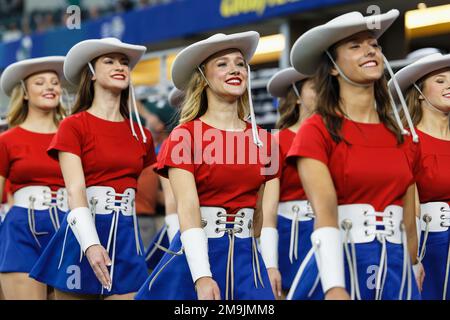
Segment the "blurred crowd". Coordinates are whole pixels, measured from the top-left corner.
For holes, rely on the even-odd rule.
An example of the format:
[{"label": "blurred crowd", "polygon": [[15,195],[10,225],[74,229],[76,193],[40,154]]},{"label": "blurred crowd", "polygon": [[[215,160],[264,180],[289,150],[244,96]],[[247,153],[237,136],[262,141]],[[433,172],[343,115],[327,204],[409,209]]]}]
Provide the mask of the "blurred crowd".
[{"label": "blurred crowd", "polygon": [[5,42],[9,42],[17,40],[25,35],[29,35],[34,32],[42,33],[56,27],[64,25],[67,17],[66,8],[71,5],[76,5],[80,6],[83,21],[96,19],[104,16],[134,10],[138,10],[145,7],[166,4],[175,0],[110,0],[100,1],[99,4],[88,4],[89,1],[83,0],[58,0],[58,5],[54,5],[52,9],[46,8],[42,8],[27,10],[27,2],[37,0],[0,0],[0,41]]}]

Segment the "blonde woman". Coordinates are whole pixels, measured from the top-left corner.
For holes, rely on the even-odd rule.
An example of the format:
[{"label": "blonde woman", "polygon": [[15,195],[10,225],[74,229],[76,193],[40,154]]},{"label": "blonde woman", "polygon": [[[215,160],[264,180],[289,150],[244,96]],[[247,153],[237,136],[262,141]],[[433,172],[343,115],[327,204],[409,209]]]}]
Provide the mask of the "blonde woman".
[{"label": "blonde woman", "polygon": [[47,299],[47,286],[27,276],[50,240],[60,226],[60,222],[68,209],[66,192],[62,175],[57,161],[48,156],[46,151],[57,130],[59,123],[64,116],[64,111],[60,103],[62,74],[64,57],[55,56],[21,61],[11,65],[3,72],[0,83],[2,89],[11,99],[7,120],[11,128],[0,135],[0,193],[2,193],[5,185],[5,179],[9,179],[11,191],[14,195],[14,204],[5,218],[0,235],[0,280],[2,289],[6,299]]},{"label": "blonde woman", "polygon": [[316,99],[315,95],[313,79],[298,72],[291,67],[279,71],[268,81],[267,90],[272,96],[280,99],[278,109],[280,117],[275,127],[280,130],[275,136],[281,148],[281,160],[283,164],[280,178],[272,180],[266,184],[263,202],[264,221],[260,239],[262,253],[269,275],[275,295],[280,298],[282,291],[287,292],[301,263],[311,247],[309,238],[313,229],[313,213],[307,200],[294,164],[283,162],[286,156],[298,130],[303,121],[313,114]]},{"label": "blonde woman", "polygon": [[[419,252],[419,258],[422,262],[426,275],[419,280],[423,281],[422,298],[427,300],[450,299],[449,279],[450,267],[450,230],[450,131],[450,54],[444,55],[437,53],[422,58],[397,72],[395,76],[400,88],[405,94],[410,113],[420,139],[421,149],[419,171],[417,179],[418,200],[421,210],[418,225],[422,234],[421,238],[422,242]],[[392,93],[396,92],[392,80],[389,84]]]},{"label": "blonde woman", "polygon": [[[259,33],[251,31],[230,35],[218,34],[189,46],[178,54],[173,64],[172,75],[175,86],[186,93],[179,125],[169,136],[162,160],[158,165],[158,172],[168,177],[176,200],[180,229],[174,238],[169,249],[137,295],[137,299],[273,299],[273,295],[265,266],[256,246],[255,237],[259,236],[261,225],[261,191],[265,183],[278,176],[278,148],[272,148],[272,140],[265,130],[257,128],[249,95],[250,77],[248,64],[256,49],[259,39]],[[244,121],[250,112],[252,123]]]},{"label": "blonde woman", "polygon": [[138,177],[142,170],[155,162],[152,137],[149,131],[143,129],[140,123],[136,124],[132,121],[131,108],[137,113],[133,88],[130,83],[130,73],[145,51],[145,47],[124,43],[114,38],[84,40],[78,43],[68,52],[64,66],[65,77],[74,84],[80,84],[73,114],[64,120],[49,147],[49,153],[59,160],[67,189],[71,211],[64,220],[59,231],[52,240],[30,274],[34,278],[54,286],[57,299],[89,299],[93,298],[116,299],[130,299],[145,280],[147,271],[137,222],[135,206],[135,192]]}]

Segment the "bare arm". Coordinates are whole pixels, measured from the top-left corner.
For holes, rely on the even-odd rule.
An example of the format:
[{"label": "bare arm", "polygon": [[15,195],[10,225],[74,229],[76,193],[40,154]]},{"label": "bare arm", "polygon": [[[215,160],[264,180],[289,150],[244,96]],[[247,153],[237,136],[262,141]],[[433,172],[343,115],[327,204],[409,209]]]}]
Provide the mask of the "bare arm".
[{"label": "bare arm", "polygon": [[[59,152],[59,161],[66,188],[68,193],[68,200],[70,209],[72,210],[80,208],[88,207],[84,174],[81,159],[77,155],[66,152]],[[87,258],[96,276],[105,288],[111,289],[112,283],[107,266],[111,266],[111,261],[105,249],[101,245],[97,244],[87,248],[85,252]]]},{"label": "bare arm", "polygon": [[6,178],[0,175],[0,197],[2,197],[4,189],[5,183]]},{"label": "bare arm", "polygon": [[165,177],[160,177],[160,181],[163,192],[164,198],[165,209],[165,213],[166,215],[176,213],[177,209],[175,197],[172,190],[169,179],[163,178]]},{"label": "bare arm", "polygon": [[406,193],[403,199],[403,219],[405,226],[407,236],[408,248],[411,257],[414,265],[417,261],[418,243],[417,235],[416,222],[416,212],[417,208],[416,201],[416,185],[414,184],[408,188]]},{"label": "bare arm", "polygon": [[279,201],[280,187],[280,178],[274,178],[266,183],[264,188],[262,204],[263,218],[263,227],[270,227],[277,228],[277,214]]}]

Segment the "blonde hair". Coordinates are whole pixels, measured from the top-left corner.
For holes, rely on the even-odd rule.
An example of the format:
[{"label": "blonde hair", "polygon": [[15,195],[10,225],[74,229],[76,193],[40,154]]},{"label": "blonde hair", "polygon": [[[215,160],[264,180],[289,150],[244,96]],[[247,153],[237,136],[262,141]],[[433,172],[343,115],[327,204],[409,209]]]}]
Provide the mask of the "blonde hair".
[{"label": "blonde hair", "polygon": [[[186,93],[185,98],[182,104],[179,123],[182,124],[197,119],[207,112],[208,104],[206,93],[206,88],[208,84],[198,70],[196,68],[191,78],[185,91]],[[239,119],[243,120],[245,121],[249,114],[249,100],[248,91],[246,90],[244,94],[239,98],[237,111]]]},{"label": "blonde hair", "polygon": [[[27,118],[29,109],[27,100],[25,100],[25,92],[23,87],[19,82],[14,88],[12,92],[9,104],[9,110],[6,118],[8,123],[9,127],[14,127],[19,125],[23,123]],[[58,126],[60,121],[65,117],[65,109],[60,102],[53,112],[54,123]]]}]

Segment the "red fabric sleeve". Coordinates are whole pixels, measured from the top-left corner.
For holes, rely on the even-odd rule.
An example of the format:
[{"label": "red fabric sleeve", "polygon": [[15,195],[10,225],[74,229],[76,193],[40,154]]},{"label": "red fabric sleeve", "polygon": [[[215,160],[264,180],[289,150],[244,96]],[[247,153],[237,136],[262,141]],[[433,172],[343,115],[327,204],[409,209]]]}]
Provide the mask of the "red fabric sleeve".
[{"label": "red fabric sleeve", "polygon": [[154,148],[154,144],[152,136],[150,132],[146,129],[144,129],[147,138],[146,145],[146,154],[144,160],[144,168],[150,166],[156,162],[156,157]]},{"label": "red fabric sleeve", "polygon": [[50,144],[47,152],[52,158],[58,159],[58,151],[68,152],[76,155],[81,157],[82,133],[81,123],[77,121],[74,117],[68,117],[61,122],[57,132]]},{"label": "red fabric sleeve", "polygon": [[323,162],[326,166],[328,164],[333,142],[320,116],[316,115],[306,121],[302,125],[297,133],[287,156],[287,161],[295,161],[296,158],[301,157],[311,158]]},{"label": "red fabric sleeve", "polygon": [[173,130],[168,138],[164,148],[160,152],[158,159],[158,164],[156,170],[157,173],[164,177],[168,178],[168,168],[178,168],[186,170],[194,174],[195,169],[194,160],[194,142],[190,131],[184,126],[179,126]]},{"label": "red fabric sleeve", "polygon": [[9,156],[7,148],[5,143],[1,137],[0,139],[0,175],[6,178],[8,177],[9,171],[9,165],[10,167],[9,160]]}]

